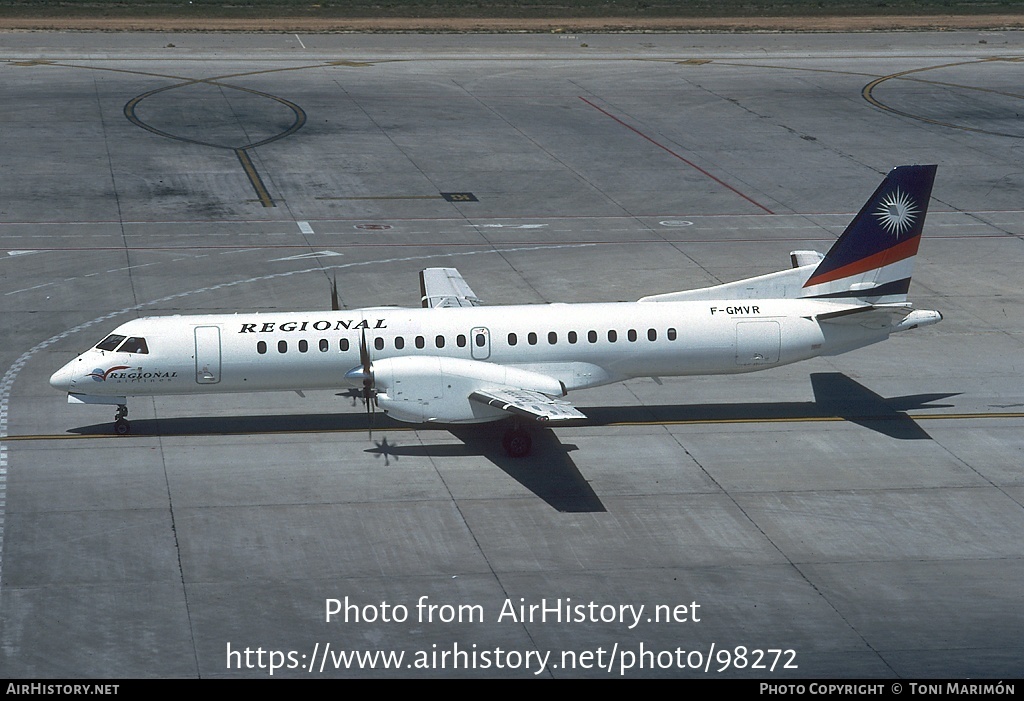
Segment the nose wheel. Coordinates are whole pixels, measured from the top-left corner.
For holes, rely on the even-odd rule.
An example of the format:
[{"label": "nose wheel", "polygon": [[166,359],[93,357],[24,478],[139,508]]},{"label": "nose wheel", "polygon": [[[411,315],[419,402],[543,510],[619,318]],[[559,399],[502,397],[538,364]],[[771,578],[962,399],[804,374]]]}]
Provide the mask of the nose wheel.
[{"label": "nose wheel", "polygon": [[115,433],[119,435],[126,435],[130,433],[130,424],[127,420],[128,410],[127,405],[121,404],[118,407],[115,417],[114,425]]}]

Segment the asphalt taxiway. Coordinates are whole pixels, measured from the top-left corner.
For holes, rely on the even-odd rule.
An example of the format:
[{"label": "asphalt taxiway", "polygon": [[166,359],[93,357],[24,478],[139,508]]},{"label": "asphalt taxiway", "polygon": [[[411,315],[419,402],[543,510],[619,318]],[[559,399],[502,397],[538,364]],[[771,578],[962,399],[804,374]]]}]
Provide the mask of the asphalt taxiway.
[{"label": "asphalt taxiway", "polygon": [[[0,371],[0,668],[7,677],[245,677],[280,676],[493,676],[1020,677],[1024,669],[1024,462],[1022,136],[1024,35],[1010,32],[839,35],[214,35],[13,33],[0,35],[4,158],[0,164]],[[573,395],[588,423],[539,433],[529,459],[506,459],[495,428],[406,427],[378,420],[370,436],[362,405],[349,393],[276,393],[135,401],[130,406],[134,435],[113,436],[111,408],[71,406],[46,383],[52,371],[134,315],[327,308],[334,275],[346,307],[418,304],[417,273],[423,266],[455,266],[487,304],[626,300],[784,269],[791,249],[826,249],[891,167],[905,163],[940,164],[910,297],[922,308],[942,310],[945,321],[851,354],[743,376],[632,381]],[[352,605],[328,622],[330,599]]]}]

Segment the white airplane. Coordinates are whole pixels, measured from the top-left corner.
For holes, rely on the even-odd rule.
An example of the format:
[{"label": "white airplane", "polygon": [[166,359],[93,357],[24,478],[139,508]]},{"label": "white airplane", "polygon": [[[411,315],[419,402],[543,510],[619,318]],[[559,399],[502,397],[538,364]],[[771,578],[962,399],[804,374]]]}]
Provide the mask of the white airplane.
[{"label": "white airplane", "polygon": [[376,407],[400,422],[458,424],[514,419],[502,443],[511,456],[527,455],[532,444],[525,422],[557,422],[587,418],[562,397],[572,391],[633,378],[744,373],[848,351],[884,340],[892,333],[941,321],[939,311],[915,310],[906,297],[937,166],[901,166],[891,171],[827,254],[795,250],[791,269],[707,288],[644,297],[636,302],[484,307],[455,268],[432,268],[421,271],[421,308],[370,308],[346,311],[147,317],[129,321],[52,375],[50,385],[68,393],[68,403],[116,405],[115,431],[128,434],[127,397],[361,387],[368,413]]}]

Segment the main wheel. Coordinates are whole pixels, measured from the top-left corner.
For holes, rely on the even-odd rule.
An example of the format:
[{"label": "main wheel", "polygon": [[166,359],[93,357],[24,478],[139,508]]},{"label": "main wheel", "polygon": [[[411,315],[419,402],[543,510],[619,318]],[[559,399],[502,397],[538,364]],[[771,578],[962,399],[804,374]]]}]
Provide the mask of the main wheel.
[{"label": "main wheel", "polygon": [[509,457],[516,458],[524,457],[530,453],[532,446],[532,437],[526,430],[519,429],[517,430],[509,430],[503,438],[503,445]]},{"label": "main wheel", "polygon": [[121,435],[126,435],[130,433],[130,423],[126,419],[120,418],[115,421],[115,425],[114,425],[116,434]]}]

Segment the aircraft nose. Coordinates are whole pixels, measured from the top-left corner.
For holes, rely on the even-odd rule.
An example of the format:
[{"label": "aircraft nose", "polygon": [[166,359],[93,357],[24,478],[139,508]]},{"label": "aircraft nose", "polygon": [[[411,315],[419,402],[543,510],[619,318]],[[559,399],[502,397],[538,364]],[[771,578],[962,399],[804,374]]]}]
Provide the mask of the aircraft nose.
[{"label": "aircraft nose", "polygon": [[73,363],[69,363],[58,370],[51,376],[49,382],[52,387],[60,391],[70,391],[73,377]]}]

